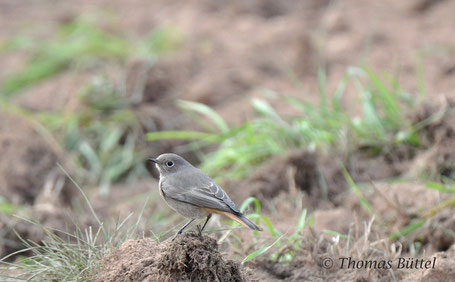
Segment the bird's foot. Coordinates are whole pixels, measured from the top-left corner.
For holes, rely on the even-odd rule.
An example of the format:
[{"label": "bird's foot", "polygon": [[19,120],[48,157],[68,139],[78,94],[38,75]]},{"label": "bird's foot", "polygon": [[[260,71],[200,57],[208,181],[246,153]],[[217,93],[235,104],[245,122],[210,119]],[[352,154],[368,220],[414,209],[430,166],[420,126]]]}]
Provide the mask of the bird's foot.
[{"label": "bird's foot", "polygon": [[197,225],[198,233],[199,231],[199,236],[202,237],[202,227],[199,225]]},{"label": "bird's foot", "polygon": [[172,237],[171,242],[173,242],[176,238],[178,235],[182,234],[182,232],[180,231],[178,232]]}]

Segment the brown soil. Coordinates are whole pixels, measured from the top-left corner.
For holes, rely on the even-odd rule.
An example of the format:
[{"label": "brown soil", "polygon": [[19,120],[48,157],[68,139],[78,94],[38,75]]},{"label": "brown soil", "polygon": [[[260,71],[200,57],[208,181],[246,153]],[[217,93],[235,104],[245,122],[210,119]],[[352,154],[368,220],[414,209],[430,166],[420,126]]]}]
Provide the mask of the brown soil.
[{"label": "brown soil", "polygon": [[344,207],[342,208],[337,208],[326,210],[319,209],[314,211],[313,215],[314,221],[314,229],[317,234],[322,233],[326,230],[329,230],[341,233],[342,234],[348,234],[350,229],[354,223],[354,212]]},{"label": "brown soil", "polygon": [[[435,255],[437,268],[428,270],[402,270],[395,267],[390,270],[384,269],[352,269],[341,268],[340,257],[350,257],[355,260],[392,260],[394,267],[398,257],[407,257],[403,254],[391,252],[386,245],[375,244],[373,249],[369,245],[374,243],[363,240],[369,233],[363,233],[349,243],[354,245],[346,249],[346,243],[336,242],[319,237],[313,233],[307,232],[302,243],[302,247],[292,262],[277,263],[273,260],[258,258],[253,262],[247,263],[247,267],[241,270],[239,264],[229,260],[225,260],[217,250],[216,240],[206,236],[201,237],[195,233],[186,233],[178,238],[173,242],[168,241],[161,243],[149,238],[125,241],[119,249],[113,251],[103,260],[100,271],[95,276],[95,281],[390,281],[394,279],[409,281],[449,281],[453,274],[453,254],[454,246],[446,252],[437,253],[425,259],[432,259]],[[328,268],[324,266],[328,258],[332,260],[334,266]]]},{"label": "brown soil", "polygon": [[77,95],[79,90],[79,87],[87,82],[90,77],[88,73],[77,73],[60,73],[36,85],[30,89],[26,89],[23,94],[16,97],[14,97],[14,101],[21,106],[32,111],[58,111],[64,109],[62,108],[70,109],[76,106],[78,101]]},{"label": "brown soil", "polygon": [[[452,211],[447,207],[443,208],[435,213],[432,209],[436,207],[444,201],[449,199],[450,195],[432,189],[428,189],[425,185],[409,181],[407,182],[391,184],[383,183],[376,183],[369,185],[371,189],[364,191],[367,199],[376,215],[376,223],[373,228],[377,234],[383,234],[377,236],[387,236],[401,230],[416,220],[427,218],[426,224],[419,228],[419,231],[407,236],[405,240],[400,239],[402,242],[403,251],[407,251],[409,247],[409,243],[417,242],[424,248],[426,253],[430,253],[440,251],[445,251],[455,243],[455,218]],[[325,219],[320,219],[321,223],[315,224],[315,228],[321,225],[326,229],[338,231],[344,226],[344,231],[353,224],[354,215],[363,220],[367,220],[370,216],[367,213],[364,208],[360,206],[358,199],[355,195],[349,194],[339,198],[346,210],[337,211],[342,214],[338,222],[330,217],[331,214],[337,214],[336,210],[324,212],[328,215]],[[319,216],[320,211],[315,211],[314,216]]]},{"label": "brown soil", "polygon": [[[375,188],[365,195],[380,218],[378,227],[373,228],[376,236],[398,230],[442,201],[445,195],[411,182],[391,185],[376,182],[396,176],[417,177],[424,175],[440,180],[442,176],[455,178],[454,131],[453,101],[442,99],[444,93],[449,97],[455,96],[455,68],[453,34],[455,1],[419,0],[362,2],[358,1],[211,1],[84,0],[68,2],[50,1],[35,2],[1,1],[0,10],[0,40],[33,28],[41,38],[51,37],[60,23],[84,14],[97,13],[102,8],[118,15],[119,32],[135,37],[142,37],[155,27],[170,24],[181,30],[185,37],[184,45],[174,53],[168,54],[150,67],[143,61],[133,61],[104,73],[117,78],[116,83],[126,82],[126,97],[132,97],[143,85],[142,98],[132,107],[146,131],[195,127],[175,106],[175,99],[186,99],[210,105],[231,124],[238,124],[253,115],[249,102],[252,97],[265,97],[259,87],[317,102],[317,65],[324,61],[327,69],[327,91],[332,91],[349,66],[363,65],[393,74],[410,94],[418,91],[416,56],[422,59],[424,83],[427,97],[439,103],[426,104],[413,117],[417,123],[435,117],[420,130],[421,147],[390,152],[374,158],[363,150],[354,151],[345,165],[354,180],[360,182],[375,181]],[[351,195],[335,157],[302,151],[294,151],[288,155],[273,158],[246,181],[227,183],[226,188],[238,204],[249,195],[257,196],[267,208],[264,212],[279,230],[292,230],[298,217],[294,203],[305,197],[300,205],[313,211],[314,227],[318,233],[326,229],[346,233],[370,218],[360,206],[356,197]],[[0,113],[0,194],[15,204],[27,205],[29,212],[48,226],[62,228],[70,220],[65,216],[68,202],[67,183],[55,169],[55,163],[62,157],[26,122]],[[110,281],[123,280],[124,275],[152,280],[157,277],[170,280],[181,274],[187,279],[194,278],[193,271],[210,280],[233,273],[238,280],[243,276],[235,262],[223,260],[212,239],[184,235],[173,243],[157,243],[149,239],[129,241],[105,259],[103,276]],[[324,270],[319,263],[323,256],[353,255],[359,258],[369,256],[368,248],[359,247],[357,254],[349,250],[335,252],[333,243],[314,234],[304,238],[302,249],[293,263],[279,263],[266,259],[248,264],[255,274],[250,279],[299,281],[336,280],[391,280],[390,273]],[[78,102],[75,95],[91,74],[68,70],[26,90],[13,100],[33,111],[74,110]],[[423,228],[422,236],[408,240],[421,242],[427,253],[446,250],[454,241],[454,214],[448,208],[430,219]],[[94,204],[103,216],[111,217],[117,213],[124,215],[135,208],[135,201],[129,202],[125,198],[134,193],[122,186],[113,190],[114,197]],[[409,280],[449,280],[453,275],[453,248],[437,256],[441,263],[436,270],[416,272]],[[26,52],[11,52],[1,55],[0,79],[21,67],[30,54]],[[354,114],[358,114],[362,106],[349,86],[342,102]],[[172,151],[180,142],[162,142],[147,146],[150,154]],[[26,226],[16,225],[22,236],[40,241],[41,231]],[[277,99],[268,98],[281,114],[292,115],[292,108]],[[10,230],[13,222],[0,216],[0,230]],[[138,187],[138,199],[146,191],[148,187]],[[145,81],[141,82],[141,72],[145,72]],[[214,265],[203,259],[213,258]],[[109,207],[113,202],[118,208]],[[148,212],[155,212],[155,205]],[[405,276],[398,273],[395,278]]]},{"label": "brown soil", "polygon": [[[57,183],[58,179],[62,178],[62,174],[56,165],[59,160],[58,154],[41,135],[38,134],[31,123],[21,118],[15,117],[5,113],[0,113],[0,154],[3,160],[0,164],[0,194],[4,196],[7,200],[15,204],[33,204],[35,200],[44,189],[46,183]],[[69,204],[71,195],[71,187],[63,177],[63,183],[59,189],[61,192],[62,200]]]},{"label": "brown soil", "polygon": [[[417,67],[415,57],[420,53],[423,59],[425,84],[428,95],[438,96],[442,93],[454,96],[453,71],[453,43],[449,40],[451,33],[450,12],[454,7],[453,1],[441,1],[436,5],[416,5],[415,1],[385,1],[359,4],[355,1],[262,1],[253,1],[247,4],[234,0],[221,4],[210,1],[152,1],[136,0],[127,5],[122,1],[99,0],[53,5],[53,14],[40,5],[28,5],[26,10],[21,4],[6,3],[2,4],[1,26],[8,27],[0,30],[0,38],[6,38],[30,23],[48,23],[48,29],[42,36],[52,33],[61,22],[85,13],[94,13],[100,6],[118,14],[119,28],[127,34],[142,36],[155,27],[167,24],[174,25],[184,33],[185,41],[181,49],[161,60],[151,67],[144,90],[144,101],[150,103],[165,98],[181,98],[203,102],[214,107],[231,123],[237,123],[251,114],[249,98],[261,95],[256,87],[269,88],[278,92],[307,97],[311,100],[316,98],[317,81],[315,68],[320,61],[326,62],[328,69],[328,90],[333,89],[349,65],[363,64],[392,73],[399,73],[400,82],[413,93],[417,88]],[[80,84],[72,71],[55,78],[57,87],[43,86],[25,93],[22,102],[35,108],[39,105],[64,105],[57,101],[68,101],[75,92],[71,87]],[[14,59],[14,52],[4,58],[12,61],[5,69],[15,70],[22,63]],[[348,93],[346,101],[355,113],[359,108],[356,98],[351,101],[352,93]],[[295,81],[289,75],[290,70],[306,87],[304,93],[297,89]],[[132,78],[143,63],[131,63]],[[281,112],[288,112],[291,108],[273,100]],[[392,56],[385,50],[394,50]],[[134,85],[137,79],[131,79]]]},{"label": "brown soil", "polygon": [[422,126],[419,136],[421,143],[424,148],[413,162],[409,170],[409,176],[414,176],[423,175],[438,180],[443,176],[450,178],[455,179],[455,153],[453,149],[455,145],[455,100],[442,98],[437,102],[431,102],[423,104],[419,110],[417,110],[413,117],[414,122]]},{"label": "brown soil", "polygon": [[[441,20],[454,5],[447,1],[442,5],[435,5],[421,13],[415,12],[414,2],[408,1],[397,3],[390,1],[372,4],[360,4],[355,1],[295,1],[291,3],[268,1],[254,1],[248,4],[233,0],[226,6],[202,1],[197,4],[189,2],[175,10],[171,5],[154,18],[157,22],[165,21],[175,24],[189,36],[182,51],[173,54],[151,69],[145,95],[152,101],[159,96],[170,96],[202,102],[215,108],[232,123],[237,123],[250,115],[249,98],[262,95],[254,87],[265,87],[281,93],[303,96],[311,100],[315,98],[316,82],[315,68],[322,57],[328,66],[328,88],[332,90],[348,66],[360,62],[394,73],[400,70],[400,81],[408,89],[417,89],[416,80],[417,67],[415,61],[416,49],[426,50],[438,46],[454,46],[446,38],[450,34],[446,21]],[[427,93],[438,96],[440,92],[454,94],[450,74],[453,64],[447,63],[453,54],[438,54],[434,49],[424,56]],[[286,70],[291,70],[307,88],[304,94],[297,90]],[[273,100],[282,112],[290,112],[290,107]],[[383,50],[394,50],[393,59]],[[359,104],[349,103],[355,112]],[[365,16],[370,19],[368,25],[364,22]],[[368,53],[362,59],[363,50]],[[166,70],[166,76],[158,75]],[[427,34],[423,40],[422,33]]]},{"label": "brown soil", "polygon": [[234,199],[240,200],[252,196],[256,197],[262,202],[266,203],[268,199],[276,198],[280,193],[294,193],[298,190],[303,192],[313,198],[322,200],[341,192],[345,189],[345,183],[340,172],[336,167],[336,162],[331,166],[325,166],[321,164],[318,154],[300,150],[294,150],[283,156],[274,157],[261,168],[255,172],[251,177],[244,181],[233,181],[227,184],[227,188],[233,195]]},{"label": "brown soil", "polygon": [[404,183],[390,184],[374,184],[374,189],[366,197],[376,214],[381,215],[380,219],[387,228],[387,232],[396,232],[411,222],[411,220],[418,218],[424,215],[430,208],[435,206],[446,198],[448,196],[444,194],[441,195],[438,191],[429,189],[425,185],[409,182]]},{"label": "brown soil", "polygon": [[427,249],[431,250],[440,251],[444,251],[448,250],[451,246],[455,244],[455,218],[452,211],[446,209],[439,213],[431,219],[425,227],[422,235],[423,239],[421,240],[425,243],[427,241],[430,248]]},{"label": "brown soil", "polygon": [[374,243],[364,239],[370,236],[368,231],[353,232],[349,242],[343,240],[339,241],[308,231],[302,235],[301,247],[296,253],[292,261],[279,263],[269,259],[257,259],[254,265],[249,266],[262,276],[259,281],[371,281],[392,281],[392,277],[399,279],[407,273],[400,270],[394,269],[389,270],[381,269],[356,269],[352,268],[348,269],[345,265],[342,267],[340,258],[349,257],[354,260],[371,260],[375,261],[388,260],[393,260],[398,253],[388,250],[386,245],[377,244],[375,247],[372,247]]},{"label": "brown soil", "polygon": [[[329,156],[317,153],[313,153],[303,150],[293,150],[285,155],[273,157],[263,166],[254,172],[252,176],[243,181],[232,181],[227,183],[227,189],[233,194],[233,198],[239,200],[253,196],[265,203],[270,199],[275,198],[282,193],[296,195],[296,191],[302,191],[307,197],[304,206],[316,208],[321,204],[325,205],[329,202],[340,206],[338,196],[346,192],[349,187],[341,170],[342,159],[334,153]],[[353,153],[347,163],[346,168],[352,178],[356,182],[365,182],[389,179],[401,175],[407,167],[408,159],[393,161],[388,160],[386,155],[371,156],[359,150]]]},{"label": "brown soil", "polygon": [[[265,203],[283,193],[287,194],[296,195],[296,191],[302,191],[306,196],[304,206],[315,208],[327,205],[327,200],[337,206],[343,206],[344,194],[348,188],[347,182],[341,171],[340,164],[344,162],[347,170],[355,183],[368,183],[403,176],[407,178],[420,178],[424,176],[439,180],[443,177],[454,179],[455,175],[455,155],[453,149],[455,145],[453,136],[455,136],[455,101],[443,99],[439,104],[425,103],[411,115],[413,123],[420,125],[418,132],[421,144],[417,147],[404,145],[399,148],[394,148],[389,152],[375,156],[367,153],[368,148],[356,149],[345,161],[334,153],[329,156],[318,153],[313,153],[302,150],[293,150],[282,156],[273,157],[264,165],[254,172],[252,176],[242,181],[231,181],[226,184],[226,189],[233,194],[233,198],[239,201],[250,196],[256,197]],[[418,201],[409,203],[410,207],[418,208],[428,206],[427,193],[437,193],[424,187],[419,187],[412,193]],[[414,188],[415,184],[407,183],[408,187]],[[407,198],[404,193],[403,199]],[[418,199],[422,199],[421,204]]]},{"label": "brown soil", "polygon": [[440,252],[433,255],[432,257],[436,257],[436,266],[435,268],[419,270],[414,272],[413,274],[407,276],[403,281],[407,282],[422,281],[428,282],[452,281],[455,276],[455,267],[454,269],[455,261],[455,244],[446,252]]},{"label": "brown soil", "polygon": [[[1,235],[0,254],[1,258],[14,252],[25,248],[20,239],[29,240],[38,244],[48,237],[48,230],[58,230],[66,232],[74,232],[75,228],[73,223],[75,216],[68,207],[64,207],[47,202],[47,203],[30,207],[26,205],[21,212],[15,212],[16,215],[40,224],[34,224],[18,218],[0,213],[0,237]],[[96,226],[93,222],[85,222],[85,224],[79,223],[80,228],[84,228],[89,225]],[[8,261],[15,260],[16,256],[8,257]],[[63,233],[56,232],[59,235],[63,235]],[[27,253],[22,253],[19,255],[27,255]]]},{"label": "brown soil", "polygon": [[[20,207],[16,213],[33,220],[37,220],[42,224],[50,228],[58,228],[62,230],[67,230],[67,226],[71,221],[67,210],[76,189],[57,166],[57,162],[64,164],[57,151],[39,134],[34,129],[33,124],[27,120],[4,113],[0,113],[0,153],[2,160],[0,164],[0,195],[11,203]],[[46,236],[45,232],[39,227],[5,214],[0,213],[0,228],[1,232],[0,257],[22,248],[19,239],[13,230],[25,239],[31,239],[38,243]]]},{"label": "brown soil", "polygon": [[162,243],[158,243],[152,239],[148,238],[137,240],[127,240],[119,249],[114,251],[105,258],[102,263],[101,270],[96,276],[96,281],[212,281],[244,281],[245,277],[238,263],[230,260],[225,260],[218,250],[218,246],[216,240],[205,235],[201,237],[196,233],[189,232],[179,236],[173,241],[168,240]]}]

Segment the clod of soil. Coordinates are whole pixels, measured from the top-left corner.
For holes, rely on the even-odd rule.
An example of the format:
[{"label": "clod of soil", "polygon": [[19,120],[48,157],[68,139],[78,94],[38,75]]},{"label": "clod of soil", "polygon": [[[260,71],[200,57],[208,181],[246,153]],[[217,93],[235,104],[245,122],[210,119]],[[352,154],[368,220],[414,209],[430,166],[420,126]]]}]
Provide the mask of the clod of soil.
[{"label": "clod of soil", "polygon": [[406,152],[406,148],[398,148],[392,152],[375,156],[371,155],[366,152],[361,148],[351,154],[345,168],[348,170],[350,175],[357,183],[362,182],[368,182],[374,180],[382,180],[399,176],[405,171],[407,170],[408,160],[412,157],[410,153]]},{"label": "clod of soil", "polygon": [[[40,225],[36,225],[21,219],[15,217],[11,215],[5,215],[0,212],[0,234],[1,238],[0,243],[0,258],[20,250],[24,248],[24,246],[20,239],[20,238],[40,244],[48,235],[45,231],[52,230],[59,230],[69,232],[74,232],[74,227],[69,226],[74,219],[71,216],[71,211],[67,208],[56,206],[50,204],[48,205],[38,205],[30,207],[26,206],[19,214],[23,217],[40,223]],[[8,259],[13,260],[17,257],[13,256]],[[82,227],[87,226],[83,222]],[[42,226],[46,227],[48,229],[44,229]]]},{"label": "clod of soil", "polygon": [[44,189],[46,183],[53,182],[57,183],[63,181],[60,188],[62,200],[68,203],[70,202],[72,191],[70,183],[64,178],[56,165],[59,159],[55,151],[34,129],[30,123],[23,119],[6,114],[0,112],[0,155],[2,159],[0,163],[0,194],[14,204],[33,204],[38,196]]},{"label": "clod of soil", "polygon": [[295,253],[295,257],[290,261],[277,262],[268,258],[259,258],[255,260],[254,265],[255,274],[261,278],[261,281],[388,281],[399,280],[405,273],[400,270],[392,270],[373,268],[369,269],[359,268],[352,268],[342,267],[340,258],[351,258],[355,261],[364,260],[371,260],[376,261],[387,260],[391,260],[395,254],[388,251],[389,246],[379,244],[374,247],[370,247],[373,242],[368,239],[371,234],[365,231],[363,232],[354,232],[350,234],[351,237],[349,242],[342,240],[335,240],[313,232],[305,232],[302,237],[300,249]]},{"label": "clod of soil", "polygon": [[347,208],[338,208],[326,210],[319,209],[314,211],[313,215],[314,221],[314,228],[317,233],[321,233],[325,230],[329,230],[341,233],[342,234],[348,234],[350,226],[353,222],[354,216],[353,212]]},{"label": "clod of soil", "polygon": [[[312,198],[320,200],[330,198],[346,189],[345,181],[335,161],[330,163],[315,153],[302,150],[294,150],[283,156],[277,156],[268,162],[248,179],[244,181],[227,183],[235,199],[244,199],[249,196],[257,197],[260,201],[266,203],[268,199],[275,198],[281,193],[293,192],[297,190],[303,191]],[[245,187],[245,189],[240,189],[237,187]]]},{"label": "clod of soil", "polygon": [[415,124],[423,125],[419,133],[420,144],[425,147],[425,151],[421,152],[415,159],[410,169],[409,176],[424,175],[429,177],[436,178],[440,175],[454,179],[455,177],[455,154],[453,150],[455,143],[455,100],[448,99],[444,99],[436,103],[429,103],[423,104],[419,110],[417,110],[412,119]]},{"label": "clod of soil", "polygon": [[216,240],[208,236],[204,236],[200,237],[197,233],[188,232],[179,236],[173,241],[167,241],[162,243],[158,243],[151,238],[147,238],[136,240],[129,240],[122,244],[120,248],[110,253],[102,262],[101,269],[96,276],[96,281],[170,281],[244,281],[245,279],[239,264],[231,260],[225,260],[218,250],[218,246]]},{"label": "clod of soil", "polygon": [[[67,216],[66,208],[68,208],[73,195],[76,190],[73,185],[63,174],[56,165],[60,159],[56,151],[36,132],[31,124],[24,119],[4,113],[0,113],[0,155],[2,159],[0,163],[0,195],[15,206],[17,205],[23,208],[14,214],[20,213],[24,217],[38,220],[43,226],[64,230],[70,220]],[[0,214],[0,239],[0,257],[24,247],[13,229],[24,239],[39,243],[45,236],[45,232],[39,227],[18,219],[8,214]]]},{"label": "clod of soil", "polygon": [[[338,206],[338,196],[347,190],[348,186],[345,178],[341,170],[341,166],[336,157],[332,156],[325,156],[321,154],[296,149],[283,156],[276,156],[253,174],[250,178],[244,181],[233,181],[227,184],[228,189],[232,192],[234,200],[246,199],[249,196],[257,197],[260,201],[266,203],[268,199],[276,198],[279,194],[284,192],[293,194],[297,189],[308,195],[310,200],[305,206],[318,207],[320,203],[329,201]],[[369,157],[360,151],[356,151],[352,156],[346,167],[355,182],[367,182],[371,180],[382,180],[398,176],[402,171],[402,167],[399,162],[393,165],[389,164],[384,156],[374,157]],[[246,189],[238,189],[243,186]]]},{"label": "clod of soil", "polygon": [[440,202],[444,200],[447,195],[442,194],[435,190],[429,189],[424,185],[419,183],[405,182],[407,183],[385,184],[376,184],[371,194],[367,194],[366,197],[376,214],[381,215],[381,220],[388,226],[388,230],[394,232],[398,231],[412,221],[410,220],[423,216],[426,211],[431,207],[437,206]]},{"label": "clod of soil", "polygon": [[413,8],[414,11],[416,12],[423,13],[428,11],[434,7],[435,6],[445,1],[443,0],[419,0],[421,1],[416,1],[417,3]]},{"label": "clod of soil", "polygon": [[[374,220],[377,223],[373,229],[380,234],[387,229],[387,233],[382,235],[388,235],[401,230],[410,224],[415,220],[423,218],[431,214],[432,208],[436,207],[445,201],[449,199],[450,195],[429,188],[422,184],[415,182],[406,182],[402,183],[377,183],[370,186],[374,189],[365,192],[366,199],[370,203],[376,215],[381,215]],[[445,208],[434,215],[429,217],[425,224],[421,227],[419,232],[407,235],[409,241],[418,241],[424,246],[427,253],[431,253],[439,251],[445,251],[455,243],[455,217],[449,208]],[[343,198],[345,209],[352,210],[352,213],[357,214],[365,220],[370,217],[360,205],[357,196],[351,194]],[[322,211],[315,211],[315,227],[318,220],[322,221],[322,224],[331,224],[330,217],[327,219],[316,219]],[[334,229],[342,223],[333,223]],[[335,209],[333,212],[327,211],[328,215],[335,214]],[[403,244],[404,250],[407,248],[407,244]],[[344,218],[339,220],[344,223]]]},{"label": "clod of soil", "polygon": [[445,251],[451,247],[455,242],[455,216],[451,210],[443,210],[433,218],[429,222],[428,227],[423,235],[423,241],[429,243],[432,248],[436,251]]},{"label": "clod of soil", "polygon": [[420,281],[430,282],[449,281],[453,281],[455,274],[455,244],[446,252],[440,252],[433,255],[432,257],[436,257],[436,262],[434,268],[418,270],[411,274],[406,277],[407,278],[402,281],[407,282],[413,282]]}]

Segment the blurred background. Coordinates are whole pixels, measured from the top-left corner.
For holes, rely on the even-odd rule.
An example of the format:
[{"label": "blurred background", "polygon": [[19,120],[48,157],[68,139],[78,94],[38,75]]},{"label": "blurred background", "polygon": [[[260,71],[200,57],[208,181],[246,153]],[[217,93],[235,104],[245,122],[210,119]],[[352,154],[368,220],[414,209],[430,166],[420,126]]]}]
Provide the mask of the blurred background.
[{"label": "blurred background", "polygon": [[[145,163],[145,158],[167,152],[179,153],[218,181],[237,204],[266,229],[265,234],[252,234],[223,219],[212,222],[211,229],[216,230],[231,226],[228,255],[242,259],[255,250],[264,250],[282,236],[287,240],[269,250],[276,264],[308,256],[300,238],[306,226],[322,234],[348,235],[354,221],[369,220],[375,214],[374,236],[402,244],[404,254],[419,255],[448,250],[455,240],[454,199],[450,197],[455,191],[455,120],[454,116],[455,78],[455,0],[360,1],[310,0],[288,1],[257,0],[199,1],[153,0],[110,1],[0,0],[0,258],[25,247],[18,236],[39,243],[55,229],[77,232],[104,222],[123,234],[167,239],[185,220],[170,210],[158,196],[156,170]],[[258,263],[250,265],[263,279],[271,279],[273,271]],[[281,278],[302,279],[301,274],[288,270]]]}]

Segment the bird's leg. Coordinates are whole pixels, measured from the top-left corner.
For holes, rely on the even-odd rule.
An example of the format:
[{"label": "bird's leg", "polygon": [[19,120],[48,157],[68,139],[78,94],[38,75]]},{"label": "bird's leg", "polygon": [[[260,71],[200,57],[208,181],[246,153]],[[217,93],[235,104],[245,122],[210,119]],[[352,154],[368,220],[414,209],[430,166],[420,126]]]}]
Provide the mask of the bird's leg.
[{"label": "bird's leg", "polygon": [[197,225],[198,233],[199,233],[199,237],[203,238],[202,237],[202,230],[200,225]]},{"label": "bird's leg", "polygon": [[209,214],[206,219],[206,220],[201,229],[201,234],[202,232],[203,231],[205,227],[212,215],[213,214]]},{"label": "bird's leg", "polygon": [[206,220],[203,225],[201,229],[201,226],[199,225],[197,225],[198,233],[199,231],[199,236],[202,237],[202,232],[209,220],[211,218],[212,214],[209,214],[206,219]]},{"label": "bird's leg", "polygon": [[173,242],[175,238],[180,234],[182,234],[183,230],[195,220],[196,219],[192,219],[186,223],[174,236],[172,239]]}]

